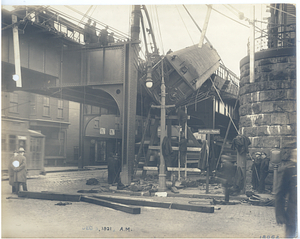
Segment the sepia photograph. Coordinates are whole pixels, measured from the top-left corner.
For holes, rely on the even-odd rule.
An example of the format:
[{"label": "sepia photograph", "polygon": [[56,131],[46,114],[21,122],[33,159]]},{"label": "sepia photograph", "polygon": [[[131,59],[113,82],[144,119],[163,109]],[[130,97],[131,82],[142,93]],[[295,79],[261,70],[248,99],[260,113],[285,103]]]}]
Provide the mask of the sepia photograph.
[{"label": "sepia photograph", "polygon": [[298,238],[297,187],[297,37],[296,2],[278,2],[180,1],[79,1],[35,1],[3,0],[1,4],[1,193],[1,238]]}]

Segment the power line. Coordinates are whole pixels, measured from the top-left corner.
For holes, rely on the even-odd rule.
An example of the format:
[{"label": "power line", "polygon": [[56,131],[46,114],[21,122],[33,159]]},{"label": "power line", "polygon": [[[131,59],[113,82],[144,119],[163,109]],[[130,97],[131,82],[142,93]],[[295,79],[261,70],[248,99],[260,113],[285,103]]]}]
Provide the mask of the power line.
[{"label": "power line", "polygon": [[155,8],[157,20],[158,29],[160,38],[160,40],[162,47],[162,51],[163,55],[165,55],[164,50],[163,42],[162,37],[160,25],[159,19],[158,16],[157,7],[155,4]]},{"label": "power line", "polygon": [[224,14],[212,7],[213,10],[222,15],[237,23],[242,25],[248,28],[251,28],[249,26],[242,23]]},{"label": "power line", "polygon": [[187,27],[183,19],[177,6],[176,4],[176,8],[184,25],[186,29],[186,31],[187,31],[190,38],[194,46],[194,42]]}]

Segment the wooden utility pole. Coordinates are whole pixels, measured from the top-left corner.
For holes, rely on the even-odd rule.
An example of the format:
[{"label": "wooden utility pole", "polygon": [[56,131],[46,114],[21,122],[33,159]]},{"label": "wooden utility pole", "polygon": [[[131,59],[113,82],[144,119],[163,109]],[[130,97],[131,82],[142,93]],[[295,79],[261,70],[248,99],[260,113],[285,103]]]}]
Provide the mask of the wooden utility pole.
[{"label": "wooden utility pole", "polygon": [[161,92],[161,127],[160,146],[160,157],[159,176],[159,191],[163,192],[166,191],[166,181],[165,162],[164,157],[162,153],[162,146],[163,140],[166,135],[166,118],[165,99],[166,95],[165,88],[164,76],[163,65],[163,58],[161,61],[162,73]]}]

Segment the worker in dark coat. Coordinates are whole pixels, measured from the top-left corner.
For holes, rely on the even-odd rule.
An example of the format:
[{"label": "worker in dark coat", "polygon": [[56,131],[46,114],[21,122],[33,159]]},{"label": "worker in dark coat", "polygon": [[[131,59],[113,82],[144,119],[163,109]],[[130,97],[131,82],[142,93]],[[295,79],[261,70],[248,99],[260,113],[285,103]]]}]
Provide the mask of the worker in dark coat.
[{"label": "worker in dark coat", "polygon": [[187,151],[187,145],[188,141],[185,137],[183,133],[182,132],[181,137],[179,144],[180,158],[180,167],[184,167],[185,166]]},{"label": "worker in dark coat", "polygon": [[91,43],[92,38],[91,31],[91,19],[88,19],[87,23],[85,24],[84,31],[84,42],[87,44]]},{"label": "worker in dark coat", "polygon": [[270,159],[268,158],[267,157],[265,153],[262,153],[262,161],[260,167],[260,177],[258,191],[259,193],[263,193],[265,190],[265,180],[269,172],[269,165]]},{"label": "worker in dark coat", "polygon": [[253,159],[252,158],[252,162],[253,160],[251,169],[252,173],[252,186],[253,190],[258,190],[260,178],[260,169],[262,160],[261,156],[261,152],[256,152]]},{"label": "worker in dark coat", "polygon": [[14,159],[12,163],[13,167],[14,175],[14,179],[16,190],[15,192],[18,193],[20,188],[20,185],[22,185],[23,191],[27,191],[27,171],[26,160],[25,155],[24,157],[25,152],[24,148],[20,148],[18,151],[18,155],[14,157]]},{"label": "worker in dark coat", "polygon": [[108,43],[114,43],[115,41],[114,37],[114,33],[112,31],[108,36]]},{"label": "worker in dark coat", "polygon": [[96,31],[96,23],[94,20],[93,25],[92,24],[90,28],[91,38],[91,43],[97,43],[98,41],[98,37]]},{"label": "worker in dark coat", "polygon": [[9,176],[9,183],[12,187],[12,193],[15,193],[16,191],[16,184],[14,180],[15,180],[15,176],[14,178],[15,173],[14,168],[15,168],[13,164],[14,161],[16,156],[18,155],[18,151],[16,150],[15,149],[14,154],[10,159],[8,170]]},{"label": "worker in dark coat", "polygon": [[105,29],[103,29],[100,31],[99,42],[101,46],[107,46],[108,44],[108,26],[106,26]]},{"label": "worker in dark coat", "polygon": [[[291,154],[290,161],[283,169],[278,172],[280,176],[278,181],[275,199],[275,206],[276,220],[278,224],[285,224],[285,228],[286,238],[292,238],[296,237],[297,223],[297,162],[297,149],[293,149]],[[287,204],[285,203],[287,199]]]},{"label": "worker in dark coat", "polygon": [[183,129],[185,125],[185,124],[187,121],[188,117],[184,110],[179,107],[176,111],[177,111],[177,115],[179,123],[179,124]]}]

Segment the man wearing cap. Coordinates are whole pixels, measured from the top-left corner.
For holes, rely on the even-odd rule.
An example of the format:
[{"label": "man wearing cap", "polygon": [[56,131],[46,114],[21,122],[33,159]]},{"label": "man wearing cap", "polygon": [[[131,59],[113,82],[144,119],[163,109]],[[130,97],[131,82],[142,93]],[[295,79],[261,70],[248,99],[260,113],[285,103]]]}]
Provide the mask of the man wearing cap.
[{"label": "man wearing cap", "polygon": [[18,193],[20,186],[21,185],[22,185],[23,191],[27,191],[27,182],[26,184],[27,179],[27,175],[26,160],[25,155],[24,157],[25,152],[24,148],[19,148],[18,153],[18,155],[14,157],[12,164],[12,168],[14,172],[15,191],[17,193]]}]

